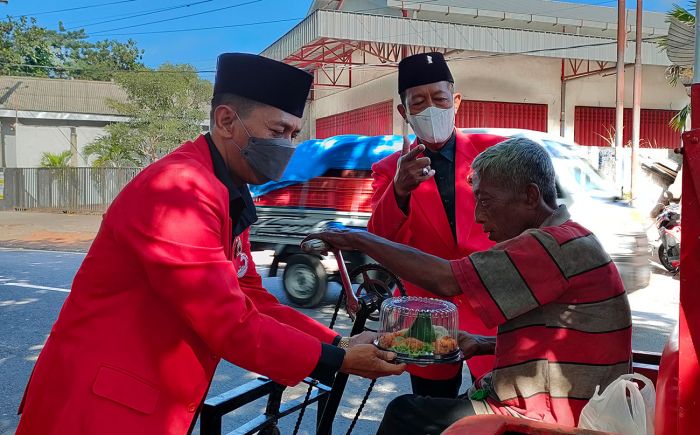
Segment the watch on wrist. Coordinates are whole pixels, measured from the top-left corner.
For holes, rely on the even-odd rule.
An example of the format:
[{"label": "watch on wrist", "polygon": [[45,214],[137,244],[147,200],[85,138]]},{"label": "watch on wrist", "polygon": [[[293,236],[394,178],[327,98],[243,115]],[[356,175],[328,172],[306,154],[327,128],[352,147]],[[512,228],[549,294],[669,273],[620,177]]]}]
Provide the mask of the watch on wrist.
[{"label": "watch on wrist", "polygon": [[349,349],[350,345],[350,338],[346,337],[342,337],[339,342],[338,345],[339,348],[344,349]]}]

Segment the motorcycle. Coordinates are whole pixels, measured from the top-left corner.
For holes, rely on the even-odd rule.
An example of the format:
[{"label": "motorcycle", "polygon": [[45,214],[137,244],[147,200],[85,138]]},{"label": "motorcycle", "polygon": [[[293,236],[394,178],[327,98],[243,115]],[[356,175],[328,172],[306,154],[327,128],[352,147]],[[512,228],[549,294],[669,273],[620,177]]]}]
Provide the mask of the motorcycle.
[{"label": "motorcycle", "polygon": [[656,218],[655,224],[659,234],[658,257],[661,264],[670,272],[678,273],[680,265],[681,218],[680,204],[669,204],[663,208]]}]

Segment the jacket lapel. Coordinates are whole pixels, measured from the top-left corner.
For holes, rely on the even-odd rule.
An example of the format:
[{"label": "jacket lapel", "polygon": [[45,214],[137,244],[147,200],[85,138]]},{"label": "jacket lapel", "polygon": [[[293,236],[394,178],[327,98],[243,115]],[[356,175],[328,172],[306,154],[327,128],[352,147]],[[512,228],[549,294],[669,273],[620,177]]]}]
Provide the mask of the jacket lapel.
[{"label": "jacket lapel", "polygon": [[[435,180],[432,178],[420,184],[413,192],[412,195],[411,207],[415,207],[417,211],[423,214],[426,221],[431,223],[431,227],[446,247],[451,250],[455,248],[455,242]],[[417,147],[417,141],[412,145]],[[419,157],[426,157],[422,153]],[[426,228],[425,231],[431,231]]]},{"label": "jacket lapel", "polygon": [[471,171],[471,163],[478,153],[468,136],[457,129],[456,143],[455,168],[455,183],[456,229],[458,246],[461,250],[466,248],[469,243],[470,235],[472,231],[478,228],[474,219],[475,201],[471,187],[467,181],[468,176]]},{"label": "jacket lapel", "polygon": [[[212,158],[208,143],[204,135],[200,135],[195,141],[186,143],[181,147],[181,151],[187,153],[203,164],[206,169],[211,172],[211,176],[216,178],[214,171]],[[222,195],[225,191],[226,198],[225,205],[222,211],[222,226],[221,231],[222,239],[222,243],[226,257],[230,260],[233,258],[232,245],[233,224],[230,216],[228,204],[229,204],[227,188],[219,181],[222,191]]]}]

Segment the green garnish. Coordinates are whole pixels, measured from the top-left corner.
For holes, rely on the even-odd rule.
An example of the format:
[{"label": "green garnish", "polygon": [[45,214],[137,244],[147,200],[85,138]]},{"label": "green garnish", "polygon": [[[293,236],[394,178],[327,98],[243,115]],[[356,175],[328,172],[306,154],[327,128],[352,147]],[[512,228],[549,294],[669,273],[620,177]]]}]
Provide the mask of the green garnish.
[{"label": "green garnish", "polygon": [[406,334],[406,337],[412,337],[427,343],[434,343],[436,340],[436,335],[431,322],[430,316],[426,314],[419,314],[415,321],[411,326]]}]

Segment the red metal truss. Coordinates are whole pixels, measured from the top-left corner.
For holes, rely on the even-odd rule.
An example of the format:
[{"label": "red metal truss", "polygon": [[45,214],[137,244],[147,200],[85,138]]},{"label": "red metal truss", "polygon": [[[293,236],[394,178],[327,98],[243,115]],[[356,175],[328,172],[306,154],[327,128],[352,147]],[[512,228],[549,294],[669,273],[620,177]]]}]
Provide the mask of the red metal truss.
[{"label": "red metal truss", "polygon": [[[350,88],[352,85],[352,70],[350,66],[335,65],[332,65],[321,67],[314,70],[314,80],[313,87],[333,87]],[[327,80],[321,80],[324,76]]]},{"label": "red metal truss", "polygon": [[562,80],[565,81],[588,76],[599,74],[615,70],[616,67],[614,62],[608,62],[574,59],[562,59]]},{"label": "red metal truss", "polygon": [[[416,54],[430,52],[440,52],[445,54],[449,51],[445,48],[418,46],[409,46],[401,44],[389,43],[365,42],[360,41],[352,43],[364,55],[369,54],[375,57],[382,63],[390,63],[395,64],[405,57]],[[363,60],[367,59],[363,55]]]},{"label": "red metal truss", "polygon": [[355,47],[342,41],[338,41],[326,38],[323,38],[313,43],[302,47],[300,51],[286,58],[285,62],[294,64],[296,66],[303,69],[314,69],[326,64],[338,64],[349,65],[353,64],[352,59],[352,54],[355,50]]},{"label": "red metal truss", "polygon": [[[314,87],[337,87],[348,88],[352,86],[352,67],[356,65],[365,65],[369,63],[379,61],[378,66],[395,67],[402,58],[415,54],[436,51],[447,54],[448,50],[436,47],[410,46],[405,45],[359,41],[341,40],[329,38],[321,38],[305,45],[299,50],[286,58],[285,62],[306,70],[314,74]],[[377,59],[368,59],[366,55],[370,55]],[[362,56],[354,56],[355,52]]]}]

